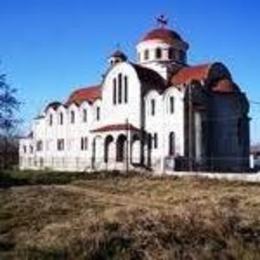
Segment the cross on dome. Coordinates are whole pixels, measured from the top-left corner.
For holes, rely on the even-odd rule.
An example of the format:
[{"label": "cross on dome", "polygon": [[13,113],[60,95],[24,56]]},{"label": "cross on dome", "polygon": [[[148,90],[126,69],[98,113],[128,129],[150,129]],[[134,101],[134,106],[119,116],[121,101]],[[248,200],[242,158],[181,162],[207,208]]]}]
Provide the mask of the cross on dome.
[{"label": "cross on dome", "polygon": [[166,16],[162,14],[161,16],[160,14],[160,16],[156,18],[157,23],[159,26],[159,27],[163,28],[167,26],[168,24],[168,18],[166,18]]}]

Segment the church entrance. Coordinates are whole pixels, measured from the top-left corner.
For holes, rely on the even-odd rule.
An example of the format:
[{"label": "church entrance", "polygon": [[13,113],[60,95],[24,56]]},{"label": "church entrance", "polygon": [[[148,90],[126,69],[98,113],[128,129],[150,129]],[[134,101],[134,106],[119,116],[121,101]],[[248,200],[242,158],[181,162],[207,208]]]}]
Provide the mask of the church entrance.
[{"label": "church entrance", "polygon": [[127,148],[127,137],[125,135],[121,134],[117,139],[116,146],[116,161],[119,162],[124,162],[127,156],[126,150]]},{"label": "church entrance", "polygon": [[106,137],[104,144],[104,162],[107,163],[112,160],[114,159],[113,152],[113,144],[114,140],[113,136],[110,135]]}]

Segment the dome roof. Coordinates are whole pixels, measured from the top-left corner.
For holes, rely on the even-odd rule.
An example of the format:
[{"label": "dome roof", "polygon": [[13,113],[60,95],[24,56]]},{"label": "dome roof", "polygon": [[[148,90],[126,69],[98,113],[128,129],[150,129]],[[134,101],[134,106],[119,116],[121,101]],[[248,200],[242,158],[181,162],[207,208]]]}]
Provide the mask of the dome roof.
[{"label": "dome roof", "polygon": [[121,51],[120,50],[116,50],[110,57],[119,58],[125,61],[126,59],[127,61],[127,56]]},{"label": "dome roof", "polygon": [[157,28],[159,29],[155,29],[147,33],[143,39],[140,41],[142,42],[150,40],[161,40],[167,43],[171,43],[170,44],[176,41],[183,41],[180,35],[176,32],[172,30],[164,28]]}]

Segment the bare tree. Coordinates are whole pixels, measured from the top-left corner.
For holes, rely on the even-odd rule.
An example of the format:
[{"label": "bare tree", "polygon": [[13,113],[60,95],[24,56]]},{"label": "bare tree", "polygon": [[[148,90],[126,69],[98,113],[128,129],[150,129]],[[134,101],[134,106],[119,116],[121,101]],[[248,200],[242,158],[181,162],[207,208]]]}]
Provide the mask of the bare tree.
[{"label": "bare tree", "polygon": [[6,168],[10,167],[17,160],[18,156],[18,148],[16,135],[17,131],[17,126],[19,122],[17,115],[18,110],[19,112],[20,103],[16,96],[17,90],[9,85],[6,81],[6,75],[0,73],[0,157],[1,167]]}]

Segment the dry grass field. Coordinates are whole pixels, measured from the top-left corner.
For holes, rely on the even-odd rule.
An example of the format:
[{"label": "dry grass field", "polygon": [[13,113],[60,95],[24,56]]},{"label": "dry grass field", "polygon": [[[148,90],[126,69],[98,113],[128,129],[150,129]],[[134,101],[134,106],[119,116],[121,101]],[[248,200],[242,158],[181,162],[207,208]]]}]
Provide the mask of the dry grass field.
[{"label": "dry grass field", "polygon": [[8,186],[0,189],[0,259],[148,259],[260,259],[260,185],[235,182],[228,182],[190,178],[158,178],[133,176],[104,175],[75,177],[60,181],[56,174],[52,184],[51,175],[32,178],[30,174],[14,185],[10,182]]}]

